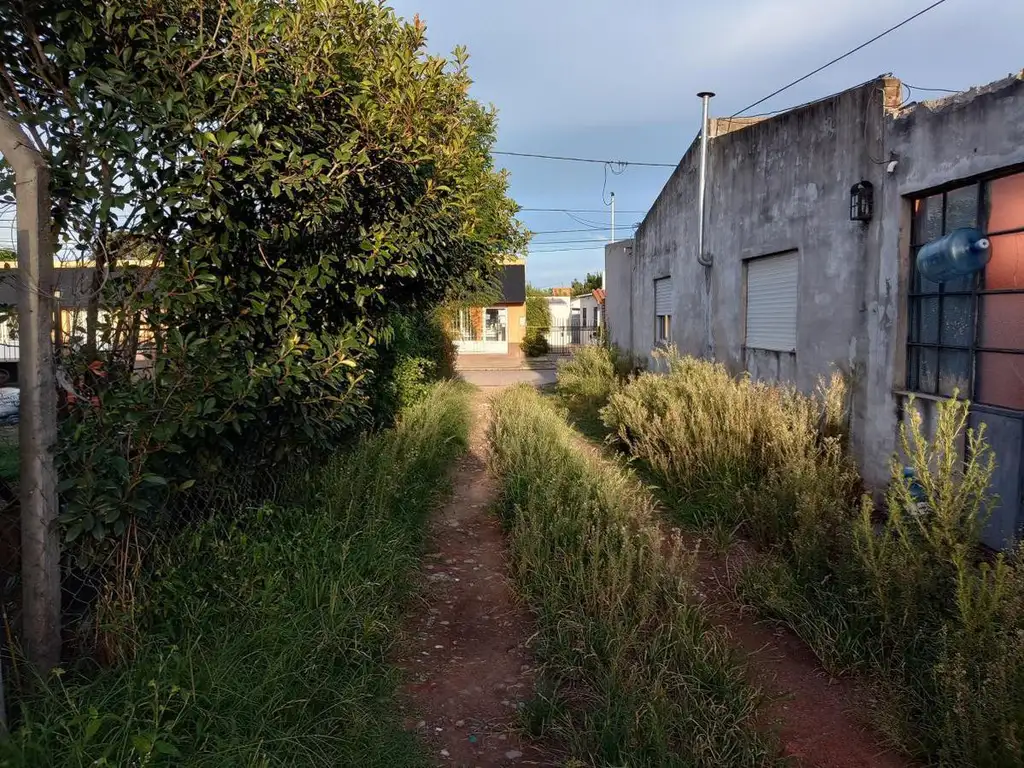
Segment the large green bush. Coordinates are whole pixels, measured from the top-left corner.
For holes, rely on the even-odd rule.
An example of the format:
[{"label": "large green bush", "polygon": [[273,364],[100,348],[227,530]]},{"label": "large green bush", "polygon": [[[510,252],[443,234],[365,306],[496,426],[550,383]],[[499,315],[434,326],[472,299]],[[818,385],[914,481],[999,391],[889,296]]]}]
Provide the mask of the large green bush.
[{"label": "large green bush", "polygon": [[[402,332],[393,318],[429,311],[453,295],[493,284],[503,256],[522,247],[504,174],[494,170],[488,153],[495,134],[495,115],[469,98],[465,51],[449,59],[425,54],[425,26],[401,21],[386,5],[360,0],[103,0],[44,0],[6,4],[0,11],[0,54],[8,76],[0,80],[0,103],[21,122],[51,165],[56,237],[95,272],[80,344],[63,359],[64,403],[58,460],[66,506],[61,520],[70,537],[123,532],[130,515],[161,507],[165,494],[219,470],[224,456],[245,454],[256,471],[296,451],[324,452],[352,438],[390,409],[393,372],[408,382],[428,373],[422,364],[398,361],[388,347]],[[9,192],[14,178],[5,164],[0,167],[0,191]],[[152,361],[143,376],[135,371],[140,353]]]}]

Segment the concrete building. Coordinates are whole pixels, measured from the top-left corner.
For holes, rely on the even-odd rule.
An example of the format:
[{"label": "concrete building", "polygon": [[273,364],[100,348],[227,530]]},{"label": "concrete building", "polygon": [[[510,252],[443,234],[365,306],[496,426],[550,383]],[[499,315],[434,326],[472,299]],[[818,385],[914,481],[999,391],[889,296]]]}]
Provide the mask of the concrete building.
[{"label": "concrete building", "polygon": [[570,288],[555,288],[552,296],[545,297],[549,310],[550,325],[545,332],[545,337],[551,347],[564,347],[570,344],[571,339],[570,330],[572,297]]},{"label": "concrete building", "polygon": [[590,293],[573,297],[571,306],[572,324],[585,328],[591,328],[596,329],[602,326],[602,319],[606,294],[605,290],[599,288]]},{"label": "concrete building", "polygon": [[[887,76],[770,118],[712,120],[710,125],[705,250],[714,263],[706,268],[697,259],[699,141],[690,147],[631,241],[616,243],[606,248],[607,317],[611,342],[642,356],[659,344],[675,344],[682,352],[714,358],[759,379],[789,382],[808,392],[836,366],[853,380],[852,445],[866,481],[874,488],[885,487],[899,422],[911,393],[930,423],[936,401],[958,391],[972,400],[972,425],[985,423],[999,462],[993,488],[1002,497],[985,537],[989,545],[1006,546],[1024,525],[1021,502],[1024,412],[1024,73],[990,85],[932,102],[902,105],[900,81]],[[929,284],[912,268],[918,247],[961,226],[974,226],[991,236],[992,260],[982,272],[955,282]]]}]

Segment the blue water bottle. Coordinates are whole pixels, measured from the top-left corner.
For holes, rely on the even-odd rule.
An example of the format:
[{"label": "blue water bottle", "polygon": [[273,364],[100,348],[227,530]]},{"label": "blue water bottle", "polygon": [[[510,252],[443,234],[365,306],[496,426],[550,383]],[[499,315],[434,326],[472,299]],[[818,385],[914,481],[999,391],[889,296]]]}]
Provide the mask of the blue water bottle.
[{"label": "blue water bottle", "polygon": [[908,466],[903,468],[903,480],[909,491],[912,503],[910,507],[907,511],[914,517],[920,517],[928,512],[928,507],[927,494],[924,488],[918,479],[914,468]]},{"label": "blue water bottle", "polygon": [[959,228],[942,237],[923,246],[919,251],[917,257],[917,268],[921,275],[932,282],[944,282],[977,272],[987,264],[991,257],[990,242],[979,230],[972,228]]}]

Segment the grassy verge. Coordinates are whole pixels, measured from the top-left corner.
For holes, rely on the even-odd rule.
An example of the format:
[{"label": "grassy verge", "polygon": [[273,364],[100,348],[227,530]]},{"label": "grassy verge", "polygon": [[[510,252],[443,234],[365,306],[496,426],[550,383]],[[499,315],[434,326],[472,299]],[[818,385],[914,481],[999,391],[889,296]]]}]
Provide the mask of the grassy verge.
[{"label": "grassy verge", "polygon": [[639,363],[616,349],[595,345],[584,347],[567,360],[559,364],[555,392],[560,402],[566,409],[574,426],[590,439],[603,440],[608,432],[600,414],[608,399],[637,367]]},{"label": "grassy verge", "polygon": [[587,764],[645,766],[756,766],[776,764],[773,745],[753,728],[760,696],[746,684],[729,648],[690,596],[691,565],[677,541],[665,542],[652,519],[652,501],[632,474],[579,450],[570,426],[539,394],[527,388],[515,388],[496,396],[491,434],[495,469],[502,483],[501,512],[510,537],[514,579],[539,620],[538,651],[543,663],[541,692],[530,711],[531,726],[553,737]]},{"label": "grassy verge", "polygon": [[[1024,573],[1021,554],[981,559],[980,537],[992,502],[987,496],[994,460],[982,434],[967,429],[968,404],[955,400],[940,404],[933,431],[925,436],[917,407],[908,405],[909,423],[901,427],[903,461],[895,462],[885,510],[876,510],[868,498],[859,498],[860,479],[844,448],[846,400],[841,379],[835,378],[814,396],[731,377],[723,367],[704,361],[669,356],[665,375],[644,374],[613,390],[601,415],[622,446],[643,461],[678,498],[689,523],[740,529],[764,554],[738,584],[740,597],[766,615],[788,624],[812,646],[827,667],[839,671],[853,668],[867,675],[881,689],[878,723],[906,751],[936,764],[964,766],[1024,765]],[[914,469],[918,485],[913,491],[902,475],[904,461]]]},{"label": "grassy verge", "polygon": [[14,426],[0,426],[0,478],[9,482],[16,483],[19,479],[20,465],[18,427]]},{"label": "grassy verge", "polygon": [[56,766],[413,766],[425,764],[413,739],[402,731],[393,700],[397,676],[385,661],[420,552],[426,514],[446,488],[448,468],[467,442],[469,413],[466,389],[445,383],[430,390],[424,401],[408,410],[397,427],[368,439],[352,452],[337,457],[297,494],[294,505],[246,510],[229,529],[209,527],[180,537],[158,555],[159,564],[147,585],[142,638],[134,659],[87,677],[66,675],[23,705],[22,725],[0,747],[3,765]]}]

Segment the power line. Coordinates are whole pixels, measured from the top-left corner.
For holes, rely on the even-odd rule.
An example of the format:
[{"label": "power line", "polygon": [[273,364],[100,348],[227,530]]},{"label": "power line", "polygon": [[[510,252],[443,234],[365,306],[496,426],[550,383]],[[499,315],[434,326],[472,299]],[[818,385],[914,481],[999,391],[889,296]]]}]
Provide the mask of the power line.
[{"label": "power line", "polygon": [[[558,245],[551,243],[539,243],[529,246],[529,250],[536,253],[557,253],[560,251],[576,251],[574,250],[589,251],[598,248],[604,248],[608,243],[607,239],[587,245],[569,243]],[[539,248],[544,250],[538,251]]]},{"label": "power line", "polygon": [[678,164],[642,162],[585,158],[529,153],[498,151],[492,151],[491,155],[496,155],[540,159],[558,161],[584,163],[610,165],[619,167],[623,169],[627,167],[651,167],[676,168]]},{"label": "power line", "polygon": [[[520,208],[519,212],[538,212],[561,213],[608,213],[608,208],[596,209],[576,209],[554,208]],[[620,208],[619,213],[640,214],[647,214],[646,210],[621,210]]]},{"label": "power line", "polygon": [[609,225],[604,225],[602,226],[593,226],[582,229],[566,229],[558,230],[530,231],[530,235],[566,234],[571,233],[605,231],[611,230]]},{"label": "power line", "polygon": [[930,88],[920,87],[904,83],[903,84],[904,86],[913,91],[932,92],[937,92],[953,94],[961,92],[955,89],[935,88]]},{"label": "power line", "polygon": [[607,243],[609,238],[605,237],[601,239],[578,239],[560,240],[536,241],[536,245],[543,246],[547,245],[566,244],[600,243]]},{"label": "power line", "polygon": [[895,25],[889,28],[856,47],[837,57],[807,74],[782,87],[735,113],[730,117],[738,117],[743,113],[819,73],[836,63],[858,52],[873,43],[944,3],[947,0],[935,0],[937,1]]},{"label": "power line", "polygon": [[[745,115],[743,119],[773,117],[780,114],[790,112],[833,99],[835,94],[831,94],[826,96],[813,99],[802,103],[750,115]],[[853,88],[859,88],[873,82],[878,78],[872,78],[859,84]],[[724,118],[718,118],[722,120],[731,120],[737,116],[733,115],[732,117]]]},{"label": "power line", "polygon": [[558,248],[547,250],[536,250],[530,249],[528,253],[539,254],[548,254],[568,252],[577,252],[588,251],[603,250],[605,244],[600,244],[593,247],[578,247]]},{"label": "power line", "polygon": [[603,222],[593,222],[571,213],[564,214],[573,221],[585,226],[591,226],[598,227],[603,225]]}]

